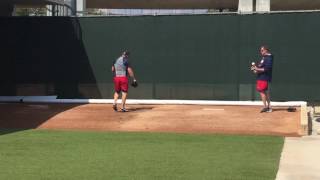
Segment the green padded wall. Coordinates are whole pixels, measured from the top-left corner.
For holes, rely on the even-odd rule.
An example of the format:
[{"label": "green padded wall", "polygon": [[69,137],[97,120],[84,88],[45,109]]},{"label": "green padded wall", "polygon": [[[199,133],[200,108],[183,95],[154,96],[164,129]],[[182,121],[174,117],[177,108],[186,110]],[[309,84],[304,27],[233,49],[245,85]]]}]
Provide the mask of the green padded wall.
[{"label": "green padded wall", "polygon": [[194,99],[217,100],[254,100],[259,98],[254,88],[255,78],[249,70],[250,62],[259,60],[259,45],[268,45],[275,57],[274,62],[273,80],[271,90],[272,100],[298,100],[315,101],[320,100],[320,79],[316,76],[320,62],[317,58],[317,50],[320,38],[320,25],[319,21],[320,13],[281,13],[283,14],[223,15],[149,16],[121,17],[86,17],[78,18],[58,17],[52,18],[48,17],[0,18],[0,31],[2,52],[1,81],[0,95],[44,95],[57,94],[61,98],[112,98],[113,91],[111,67],[113,61],[120,55],[123,50],[128,50],[132,53],[130,59],[140,86],[135,89],[130,87],[129,98],[156,99]]}]

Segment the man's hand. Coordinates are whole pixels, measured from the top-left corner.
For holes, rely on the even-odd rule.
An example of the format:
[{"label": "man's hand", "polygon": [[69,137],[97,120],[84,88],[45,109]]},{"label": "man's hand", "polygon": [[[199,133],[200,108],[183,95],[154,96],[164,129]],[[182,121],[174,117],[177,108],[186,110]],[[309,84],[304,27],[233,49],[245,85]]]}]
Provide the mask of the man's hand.
[{"label": "man's hand", "polygon": [[138,83],[136,79],[132,79],[134,80],[132,81],[131,86],[135,88],[138,87]]},{"label": "man's hand", "polygon": [[252,67],[251,65],[251,70],[254,71],[255,71],[257,67],[254,65]]},{"label": "man's hand", "polygon": [[253,71],[256,75],[257,71],[258,73],[256,65],[252,65],[250,69],[252,70],[250,71]]}]

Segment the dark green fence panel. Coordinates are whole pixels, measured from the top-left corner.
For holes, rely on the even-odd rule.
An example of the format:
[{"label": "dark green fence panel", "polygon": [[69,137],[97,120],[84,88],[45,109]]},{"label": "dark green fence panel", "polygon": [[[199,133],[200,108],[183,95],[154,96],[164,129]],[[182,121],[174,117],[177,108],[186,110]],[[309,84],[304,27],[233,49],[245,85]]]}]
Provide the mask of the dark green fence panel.
[{"label": "dark green fence panel", "polygon": [[217,100],[254,100],[259,98],[254,88],[255,79],[249,70],[250,61],[259,61],[259,45],[268,45],[275,56],[272,89],[272,100],[300,100],[315,101],[320,100],[320,79],[316,77],[320,62],[317,58],[317,50],[320,38],[320,25],[319,21],[320,13],[286,13],[288,14],[218,15],[172,16],[107,17],[90,17],[76,18],[60,17],[50,18],[46,17],[0,18],[0,27],[1,46],[1,80],[0,95],[49,95],[56,94],[61,98],[112,98],[113,90],[111,67],[112,63],[124,49],[131,51],[130,59],[140,84],[139,88],[130,88],[130,98],[157,99],[194,99]]}]

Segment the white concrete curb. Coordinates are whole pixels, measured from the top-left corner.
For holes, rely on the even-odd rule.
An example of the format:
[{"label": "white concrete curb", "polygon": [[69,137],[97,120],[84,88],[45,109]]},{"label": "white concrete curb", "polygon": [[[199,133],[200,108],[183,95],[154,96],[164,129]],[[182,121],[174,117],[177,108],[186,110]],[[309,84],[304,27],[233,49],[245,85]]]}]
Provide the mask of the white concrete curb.
[{"label": "white concrete curb", "polygon": [[[166,100],[146,99],[128,99],[126,104],[159,104],[182,105],[229,105],[233,106],[240,105],[254,106],[258,106],[262,105],[262,101],[227,101],[205,100]],[[85,104],[89,103],[100,104],[109,104],[113,103],[113,99],[57,99],[56,100],[57,96],[0,96],[0,102],[14,102],[37,103],[76,103]],[[304,101],[289,101],[285,102],[271,102],[271,106],[305,106],[308,104]],[[118,101],[121,102],[121,100]]]}]

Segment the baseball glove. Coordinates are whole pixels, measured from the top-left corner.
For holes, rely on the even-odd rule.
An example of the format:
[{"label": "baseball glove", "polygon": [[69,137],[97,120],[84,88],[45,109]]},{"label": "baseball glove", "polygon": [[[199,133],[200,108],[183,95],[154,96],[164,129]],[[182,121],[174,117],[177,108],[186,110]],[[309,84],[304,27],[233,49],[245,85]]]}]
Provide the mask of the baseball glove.
[{"label": "baseball glove", "polygon": [[135,88],[138,87],[138,82],[135,80],[134,80],[131,82],[131,86]]}]

